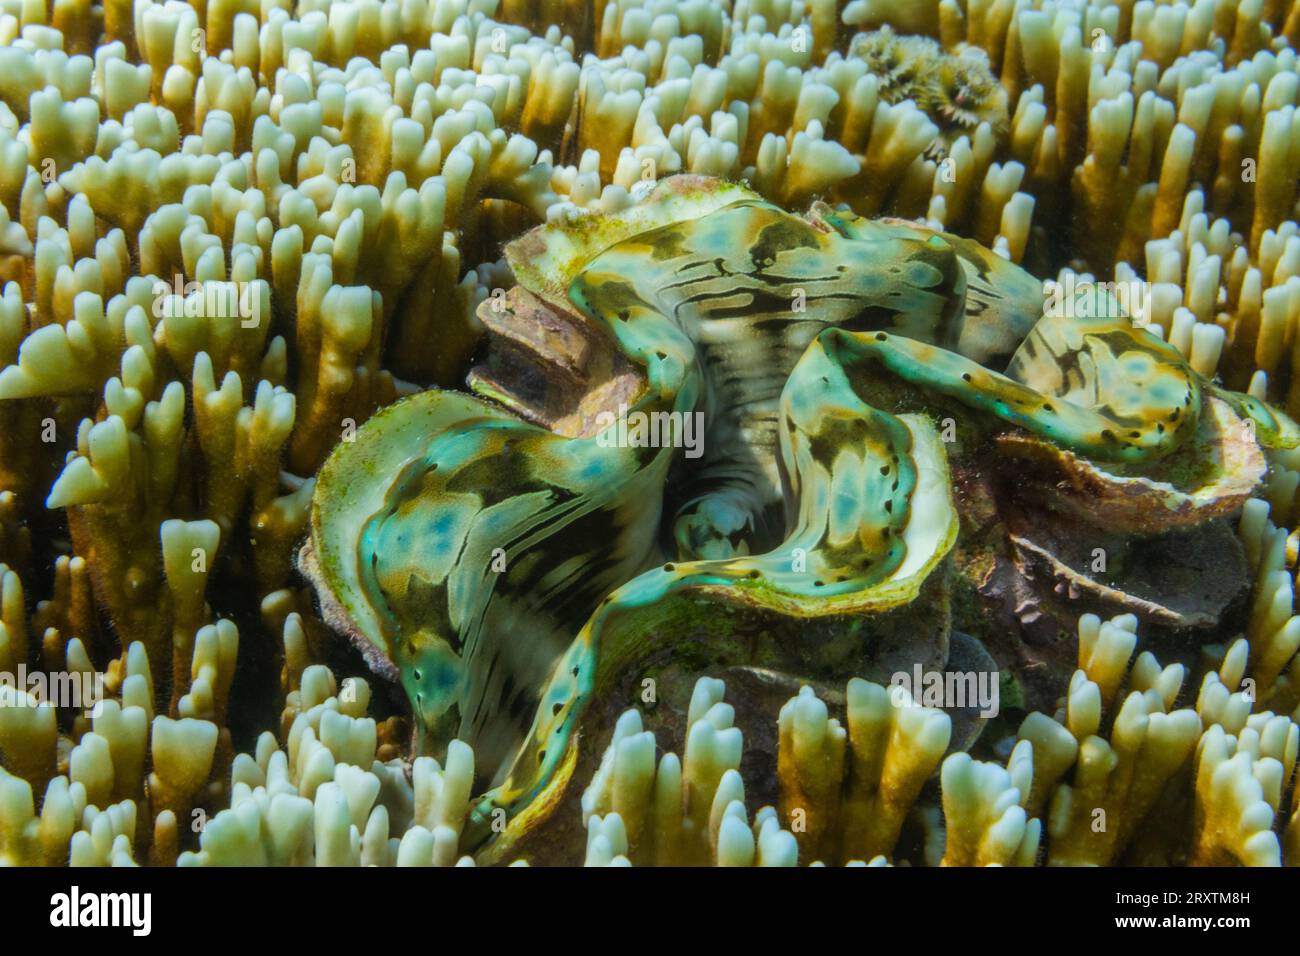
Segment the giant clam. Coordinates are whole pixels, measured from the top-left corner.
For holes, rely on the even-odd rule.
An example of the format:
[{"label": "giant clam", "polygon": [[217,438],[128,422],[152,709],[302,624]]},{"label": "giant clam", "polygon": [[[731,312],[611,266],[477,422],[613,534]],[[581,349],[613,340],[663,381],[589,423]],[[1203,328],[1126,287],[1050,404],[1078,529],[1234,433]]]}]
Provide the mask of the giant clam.
[{"label": "giant clam", "polygon": [[[301,565],[315,580],[330,622],[360,642],[373,666],[401,679],[419,727],[419,746],[436,752],[456,736],[474,744],[483,792],[469,829],[480,839],[514,847],[573,794],[575,767],[591,768],[615,712],[666,661],[693,673],[736,666],[814,679],[885,674],[918,662],[941,669],[950,654],[953,581],[972,575],[970,555],[950,561],[964,521],[1012,488],[1019,528],[1005,540],[1033,552],[1033,513],[1159,549],[1162,535],[1207,527],[1239,508],[1264,475],[1264,450],[1296,448],[1300,433],[1286,415],[1202,378],[1173,347],[1134,322],[1114,302],[1086,317],[1045,310],[1042,283],[975,242],[899,220],[870,220],[822,203],[793,215],[741,186],[693,175],[664,179],[620,213],[572,217],[534,229],[506,247],[517,286],[479,307],[494,349],[469,380],[476,395],[432,389],[390,405],[334,450],[321,473]],[[1095,583],[1093,598],[1181,626],[1188,622],[1110,583]],[[1044,558],[1066,576],[1068,557]]]}]

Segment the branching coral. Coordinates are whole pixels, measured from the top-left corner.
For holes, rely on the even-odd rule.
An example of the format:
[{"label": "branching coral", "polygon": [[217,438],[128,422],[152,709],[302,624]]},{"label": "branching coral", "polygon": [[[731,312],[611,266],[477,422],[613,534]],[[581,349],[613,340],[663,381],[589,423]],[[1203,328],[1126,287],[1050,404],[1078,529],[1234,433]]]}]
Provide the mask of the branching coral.
[{"label": "branching coral", "polygon": [[[1183,687],[1185,670],[1180,664],[1161,668],[1149,651],[1132,658],[1136,642],[1132,617],[1103,623],[1087,615],[1080,623],[1080,665],[1056,720],[1032,713],[1019,730],[1020,746],[1029,744],[1035,757],[1030,807],[1036,810],[1049,792],[1047,861],[1051,864],[1115,864],[1127,859],[1146,862],[1186,860],[1195,865],[1276,865],[1280,859],[1278,839],[1271,829],[1291,787],[1300,728],[1289,716],[1254,710],[1254,696],[1231,692],[1224,682],[1239,683],[1249,648],[1240,638],[1228,652],[1219,670],[1206,673],[1195,708],[1173,709]],[[1109,740],[1098,735],[1109,724]],[[1190,804],[1191,813],[1176,811]]]},{"label": "branching coral", "polygon": [[[1282,851],[1271,825],[1288,800],[1300,730],[1288,717],[1252,713],[1242,694],[1229,695],[1217,672],[1208,674],[1198,710],[1167,715],[1209,728],[1199,743],[1195,778],[1183,743],[1148,735],[1147,756],[1159,765],[1137,776],[1148,788],[1118,790],[1128,752],[1120,711],[1111,738],[1085,737],[1075,766],[1042,725],[1077,734],[1043,715],[1030,716],[1006,768],[953,753],[936,773],[950,734],[947,715],[915,705],[905,692],[854,679],[844,699],[848,733],[807,686],[782,708],[778,724],[779,805],[749,812],[740,767],[745,744],[721,680],[700,679],[689,702],[684,758],[656,752],[656,739],[635,709],[622,716],[575,813],[586,825],[585,847],[551,845],[544,858],[554,863],[577,851],[592,865],[670,863],[783,866],[829,860],[883,862],[893,856],[908,813],[924,802],[923,784],[939,775],[943,821],[939,855],[945,865],[1032,864],[1041,837],[1032,793],[1055,789],[1048,843],[1049,863],[1116,858],[1147,812],[1139,795],[1173,781],[1166,794],[1192,799],[1196,813],[1181,832],[1166,832],[1170,852],[1189,852],[1192,863],[1277,863]],[[357,678],[338,686],[328,668],[308,665],[288,696],[281,737],[263,732],[253,753],[235,755],[220,771],[212,757],[224,731],[208,717],[148,718],[151,674],[137,644],[108,676],[117,688],[74,747],[57,747],[53,705],[2,707],[5,753],[59,754],[60,770],[34,804],[30,781],[43,778],[38,767],[5,777],[0,849],[9,863],[104,865],[179,862],[184,865],[470,865],[461,837],[471,808],[475,756],[465,744],[453,742],[445,759],[379,760],[379,726],[367,715],[371,689]],[[1105,624],[1075,683],[1066,720],[1076,723],[1105,696],[1127,687],[1130,701],[1174,698],[1182,681],[1179,667],[1161,669],[1146,652],[1124,673],[1133,635],[1123,621]],[[1119,832],[1067,823],[1091,792],[1101,765],[1099,806]],[[195,686],[212,678],[218,627],[195,641]],[[198,833],[198,848],[177,855],[184,820]]]},{"label": "branching coral", "polygon": [[798,850],[789,833],[776,827],[772,807],[762,809],[751,826],[739,769],[743,743],[741,731],[733,725],[734,710],[722,700],[723,682],[705,678],[696,683],[687,718],[688,730],[683,760],[668,752],[657,759],[654,733],[642,730],[639,712],[627,711],[617,722],[611,743],[581,801],[588,833],[587,862],[608,865],[617,861],[661,865],[794,865]]}]

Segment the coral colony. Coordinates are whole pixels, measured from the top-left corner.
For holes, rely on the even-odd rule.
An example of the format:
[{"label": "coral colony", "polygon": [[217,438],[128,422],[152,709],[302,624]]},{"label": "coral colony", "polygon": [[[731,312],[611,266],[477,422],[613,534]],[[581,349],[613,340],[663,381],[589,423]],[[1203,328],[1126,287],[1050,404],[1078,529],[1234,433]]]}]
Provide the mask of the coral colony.
[{"label": "coral colony", "polygon": [[[0,0],[0,863],[22,865],[1300,865],[1300,617],[1293,612],[1300,528],[1300,2],[1292,0],[81,0]],[[148,924],[140,912],[69,883],[61,925]]]}]

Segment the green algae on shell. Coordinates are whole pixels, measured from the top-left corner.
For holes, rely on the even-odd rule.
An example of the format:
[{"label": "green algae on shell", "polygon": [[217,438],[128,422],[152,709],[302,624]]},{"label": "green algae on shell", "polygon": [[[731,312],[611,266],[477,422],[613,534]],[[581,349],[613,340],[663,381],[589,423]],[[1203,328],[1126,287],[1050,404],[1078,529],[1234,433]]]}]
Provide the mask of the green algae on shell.
[{"label": "green algae on shell", "polygon": [[1114,531],[1149,534],[1198,524],[1235,513],[1256,490],[1266,471],[1266,460],[1251,428],[1217,397],[1206,396],[1206,414],[1202,414],[1195,437],[1182,448],[1161,461],[1152,474],[1129,473],[1120,465],[1098,463],[1021,432],[1007,432],[996,438],[999,451],[1033,469],[1020,485],[1021,491],[1088,524]]}]

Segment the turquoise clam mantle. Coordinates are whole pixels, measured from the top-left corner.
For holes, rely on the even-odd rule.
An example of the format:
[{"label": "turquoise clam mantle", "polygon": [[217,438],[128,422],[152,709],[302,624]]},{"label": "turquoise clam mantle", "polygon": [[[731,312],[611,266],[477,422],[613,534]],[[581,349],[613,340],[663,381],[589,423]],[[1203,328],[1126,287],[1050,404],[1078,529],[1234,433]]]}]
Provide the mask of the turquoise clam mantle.
[{"label": "turquoise clam mantle", "polygon": [[[303,565],[316,582],[330,621],[362,643],[373,666],[401,679],[428,748],[458,737],[471,743],[487,777],[474,824],[486,839],[495,818],[516,835],[555,806],[576,764],[585,712],[622,676],[671,650],[693,620],[717,633],[717,659],[727,659],[731,621],[877,616],[913,604],[954,545],[959,527],[941,415],[1062,455],[1108,482],[1144,477],[1143,494],[1186,495],[1165,480],[1165,463],[1202,438],[1202,419],[1241,424],[1254,454],[1211,460],[1195,480],[1225,508],[1239,504],[1262,475],[1261,447],[1295,447],[1295,424],[1257,401],[1219,389],[1193,371],[1177,350],[1118,314],[1088,319],[1044,314],[1042,282],[973,242],[900,221],[864,219],[818,204],[805,217],[791,214],[737,185],[684,175],[663,181],[625,212],[546,225],[519,238],[506,250],[517,281],[502,320],[546,329],[550,353],[573,359],[582,393],[552,420],[511,411],[509,390],[478,388],[501,401],[441,390],[426,391],[383,410],[334,451],[320,474]],[[659,443],[611,440],[609,409],[621,404],[646,416],[702,414],[705,428],[699,460]],[[1201,442],[1213,458],[1222,444]]]}]

